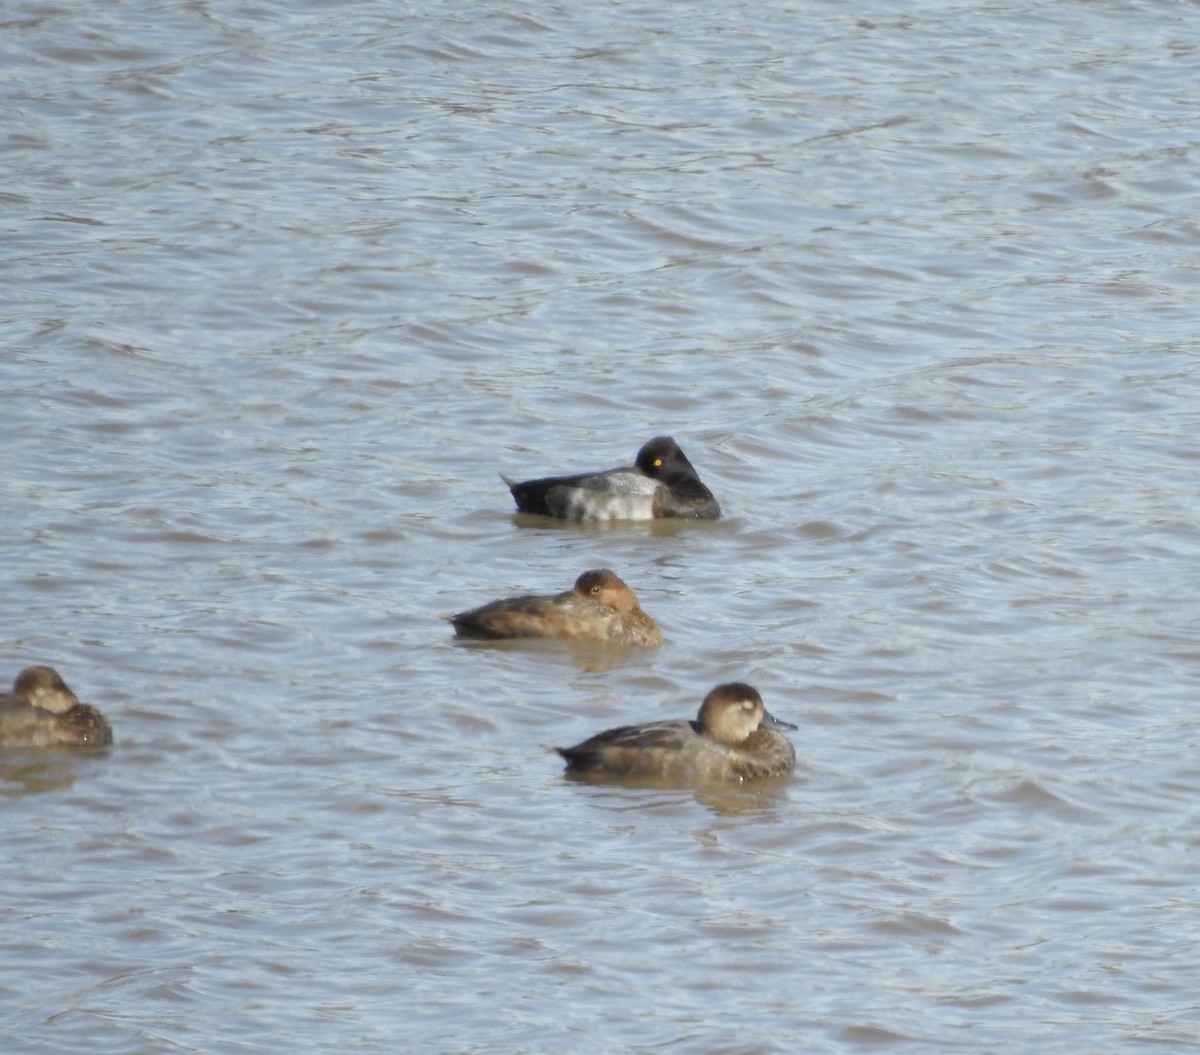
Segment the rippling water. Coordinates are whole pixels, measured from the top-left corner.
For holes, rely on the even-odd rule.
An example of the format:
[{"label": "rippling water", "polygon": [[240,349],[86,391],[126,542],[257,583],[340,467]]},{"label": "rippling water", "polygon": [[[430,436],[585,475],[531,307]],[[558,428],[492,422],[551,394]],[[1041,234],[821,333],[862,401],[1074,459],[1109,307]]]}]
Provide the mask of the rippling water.
[{"label": "rippling water", "polygon": [[[114,722],[117,745],[103,756],[0,759],[8,848],[0,864],[0,1003],[6,1052],[694,1052],[698,1055],[887,1050],[1064,1052],[1193,1051],[1200,1040],[1195,697],[1200,684],[1197,499],[1200,29],[1193,6],[1167,3],[565,5],[118,3],[96,6],[8,3],[0,41],[5,167],[0,304],[6,671],[48,662]],[[799,723],[797,774],[782,787],[702,793],[570,784],[548,748],[618,723],[691,714],[713,683],[749,679],[779,717]],[[645,438],[676,436],[728,513],[718,525],[532,528],[515,520],[499,471],[518,477],[627,463]],[[438,617],[503,595],[561,590],[596,565],[618,569],[669,638],[653,653],[463,646]]]}]

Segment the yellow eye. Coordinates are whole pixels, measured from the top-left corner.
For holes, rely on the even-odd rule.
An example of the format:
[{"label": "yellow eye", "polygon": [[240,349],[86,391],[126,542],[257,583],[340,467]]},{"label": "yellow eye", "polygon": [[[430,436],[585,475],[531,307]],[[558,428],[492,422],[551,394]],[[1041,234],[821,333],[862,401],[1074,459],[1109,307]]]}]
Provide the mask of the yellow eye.
[{"label": "yellow eye", "polygon": [[653,462],[653,467],[661,467],[663,463],[662,458],[656,458]]}]

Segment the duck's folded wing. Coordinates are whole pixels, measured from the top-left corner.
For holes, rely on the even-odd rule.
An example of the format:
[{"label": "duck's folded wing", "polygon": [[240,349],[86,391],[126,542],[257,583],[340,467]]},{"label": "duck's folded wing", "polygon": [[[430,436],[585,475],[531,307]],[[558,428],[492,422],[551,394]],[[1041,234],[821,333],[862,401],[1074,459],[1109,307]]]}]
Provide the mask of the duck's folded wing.
[{"label": "duck's folded wing", "polygon": [[620,470],[600,475],[579,478],[572,484],[552,487],[545,493],[544,502],[551,516],[573,520],[646,520],[655,518],[655,505],[661,493],[661,485],[637,471]]},{"label": "duck's folded wing", "polygon": [[677,749],[682,737],[695,735],[689,723],[681,721],[660,722],[618,727],[604,731],[573,747],[555,749],[574,766],[599,766],[603,767],[626,758],[628,754],[660,750]]},{"label": "duck's folded wing", "polygon": [[569,486],[618,494],[653,495],[661,485],[635,468],[621,468],[603,473],[578,477]]},{"label": "duck's folded wing", "polygon": [[579,492],[590,493],[652,495],[657,491],[658,484],[634,467],[620,467],[612,470],[542,478],[525,481],[514,481],[502,475],[511,492],[520,512],[562,517],[573,515],[563,510],[577,503],[563,497]]},{"label": "duck's folded wing", "polygon": [[556,613],[561,605],[559,597],[528,595],[494,601],[474,609],[453,615],[450,620],[459,636],[487,638],[503,638],[542,635],[528,633],[528,629],[539,619],[544,619]]}]

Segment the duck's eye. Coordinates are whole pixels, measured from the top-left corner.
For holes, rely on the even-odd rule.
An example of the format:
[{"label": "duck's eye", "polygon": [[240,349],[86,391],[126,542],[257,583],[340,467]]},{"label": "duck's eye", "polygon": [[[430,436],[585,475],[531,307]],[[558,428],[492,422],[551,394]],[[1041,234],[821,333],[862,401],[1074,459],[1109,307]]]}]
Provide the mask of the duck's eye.
[{"label": "duck's eye", "polygon": [[748,699],[744,699],[741,704],[744,710],[749,711],[753,711],[755,706],[753,702]]},{"label": "duck's eye", "polygon": [[656,468],[663,466],[663,461],[661,458],[655,458],[652,464]]}]

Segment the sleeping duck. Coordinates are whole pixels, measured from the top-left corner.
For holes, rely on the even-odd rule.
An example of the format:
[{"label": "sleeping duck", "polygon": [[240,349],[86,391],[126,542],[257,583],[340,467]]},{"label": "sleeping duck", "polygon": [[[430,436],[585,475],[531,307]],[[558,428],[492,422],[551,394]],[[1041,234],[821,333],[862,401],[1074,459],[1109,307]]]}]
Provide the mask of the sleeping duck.
[{"label": "sleeping duck", "polygon": [[113,741],[112,728],[98,709],[81,703],[54,669],[44,666],[33,666],[22,670],[16,679],[11,693],[0,693],[0,748],[95,747],[110,745]]},{"label": "sleeping duck", "polygon": [[710,490],[703,484],[691,463],[672,437],[656,437],[645,444],[638,453],[634,465],[605,471],[516,482],[504,477],[521,512],[571,520],[644,520],[664,518],[715,519],[720,518],[720,506]]},{"label": "sleeping duck", "polygon": [[551,596],[530,595],[499,600],[450,617],[459,637],[490,639],[533,638],[594,641],[653,648],[663,643],[662,633],[653,619],[642,610],[634,592],[610,569],[594,569],[581,574],[570,591]]}]

